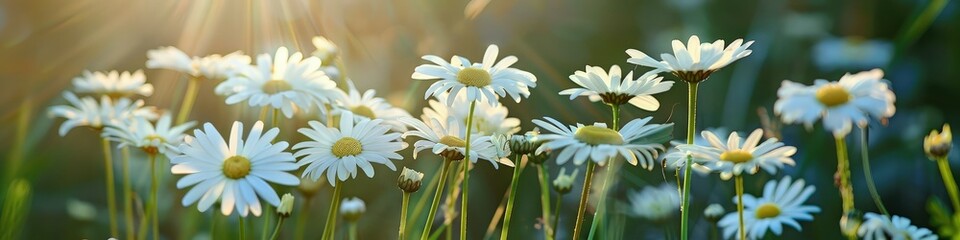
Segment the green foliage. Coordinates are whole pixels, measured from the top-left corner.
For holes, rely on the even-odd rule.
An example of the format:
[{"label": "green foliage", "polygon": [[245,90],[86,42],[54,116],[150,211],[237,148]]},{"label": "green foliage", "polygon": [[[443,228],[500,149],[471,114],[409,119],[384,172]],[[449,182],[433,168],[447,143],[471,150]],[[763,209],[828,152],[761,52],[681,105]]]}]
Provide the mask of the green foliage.
[{"label": "green foliage", "polygon": [[4,197],[0,219],[0,239],[17,239],[25,219],[29,212],[29,207],[31,195],[31,187],[29,182],[23,179],[14,179],[10,184]]},{"label": "green foliage", "polygon": [[942,237],[956,240],[960,240],[960,234],[957,234],[957,230],[960,229],[957,224],[960,223],[960,215],[951,213],[940,199],[934,196],[927,201],[926,208],[931,217],[930,222],[937,230],[937,234]]}]

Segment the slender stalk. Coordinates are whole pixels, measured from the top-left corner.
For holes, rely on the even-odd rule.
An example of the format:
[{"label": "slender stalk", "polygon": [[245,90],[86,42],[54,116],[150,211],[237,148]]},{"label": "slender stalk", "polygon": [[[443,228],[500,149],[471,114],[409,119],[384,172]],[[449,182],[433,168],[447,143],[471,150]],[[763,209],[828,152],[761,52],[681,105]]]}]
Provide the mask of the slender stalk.
[{"label": "slender stalk", "polygon": [[109,219],[109,224],[111,236],[119,236],[116,217],[117,211],[115,192],[114,175],[112,163],[112,149],[110,140],[106,138],[102,138],[103,151],[104,155],[105,176],[105,180],[107,195],[107,199]]},{"label": "slender stalk", "polygon": [[954,211],[956,212],[960,211],[960,193],[958,193],[958,187],[951,170],[949,164],[948,159],[946,156],[939,158],[938,157],[937,161],[941,175],[943,179],[945,187],[951,199]]},{"label": "slender stalk", "polygon": [[269,206],[271,205],[268,205],[263,207],[263,214],[261,217],[262,221],[261,234],[261,239],[268,239],[270,233],[268,230],[270,226],[272,213],[276,211]]},{"label": "slender stalk", "polygon": [[[429,200],[429,195],[425,194],[420,194],[417,200],[417,202],[411,214],[412,218],[411,220],[415,221],[419,220],[419,217],[423,210],[426,205],[428,198]],[[434,174],[428,184],[421,189],[435,189],[440,181],[440,175],[439,173],[443,171],[443,165],[441,164],[436,172],[439,174]],[[407,227],[412,228],[416,226],[412,224]],[[411,229],[406,229],[403,231],[411,231]],[[426,193],[426,190],[422,192]]]},{"label": "slender stalk", "polygon": [[421,239],[424,240],[428,239],[430,232],[438,207],[447,180],[449,172],[449,168],[452,162],[452,160],[445,159],[439,176],[439,184],[436,189],[434,197],[424,226],[424,230],[421,236]]},{"label": "slender stalk", "polygon": [[[600,187],[600,193],[597,204],[597,213],[593,219],[590,230],[588,235],[588,239],[594,239],[595,234],[599,224],[603,221],[606,213],[605,205],[605,197],[608,193],[609,184],[617,174],[615,173],[619,166],[616,157],[609,159],[607,162],[606,173]],[[610,105],[612,112],[612,122],[611,129],[615,131],[619,131],[619,105]]]},{"label": "slender stalk", "polygon": [[122,177],[122,199],[124,206],[125,223],[127,239],[135,239],[135,235],[136,235],[133,210],[133,206],[132,195],[133,197],[129,166],[130,154],[128,146],[121,149],[122,159],[121,165]]},{"label": "slender stalk", "polygon": [[358,239],[357,234],[357,223],[354,221],[349,221],[348,224],[349,240],[356,240]]},{"label": "slender stalk", "polygon": [[279,127],[279,115],[280,109],[273,109],[272,117],[271,122],[273,128],[278,127]]},{"label": "slender stalk", "polygon": [[869,191],[877,207],[881,213],[887,216],[891,216],[887,210],[884,205],[876,187],[871,171],[869,158],[868,129],[867,127],[862,127],[860,133],[861,131],[861,155],[864,173]]},{"label": "slender stalk", "polygon": [[312,197],[305,197],[302,208],[299,212],[296,222],[294,232],[294,238],[292,239],[298,240],[302,240],[304,236],[304,230],[306,223],[308,220],[308,216],[311,216],[310,209]]},{"label": "slender stalk", "polygon": [[506,210],[504,218],[502,230],[500,240],[506,240],[508,236],[509,229],[512,217],[512,213],[515,202],[518,187],[519,178],[521,174],[522,169],[521,167],[522,155],[516,153],[515,162],[516,164],[511,182],[510,189],[510,194],[507,201]]},{"label": "slender stalk", "polygon": [[476,101],[472,101],[470,106],[466,122],[465,143],[463,175],[461,205],[460,237],[461,240],[467,240],[467,226],[468,194],[469,178],[470,154],[472,127],[474,113]]},{"label": "slender stalk", "polygon": [[[544,225],[544,233],[546,240],[553,240],[555,237],[556,220],[551,221],[550,202],[550,191],[548,185],[548,177],[547,166],[544,164],[536,164],[539,179],[542,216]],[[557,203],[558,207],[560,201],[558,198]],[[552,218],[558,218],[555,214]]]},{"label": "slender stalk", "polygon": [[838,167],[837,171],[839,172],[840,180],[840,184],[839,188],[842,199],[842,209],[844,214],[854,210],[854,199],[853,190],[850,181],[850,176],[849,161],[845,139],[843,137],[835,138],[837,149]]},{"label": "slender stalk", "polygon": [[[690,199],[689,195],[690,191],[691,173],[692,172],[691,165],[692,160],[690,156],[688,156],[684,165],[684,172],[681,208],[681,223],[680,236],[681,240],[688,240],[689,219],[690,211],[689,212]],[[696,111],[698,83],[688,83],[688,102],[687,125],[687,144],[693,144],[696,122]]]},{"label": "slender stalk", "polygon": [[325,227],[323,232],[322,239],[325,240],[333,239],[335,234],[337,215],[339,209],[340,201],[340,196],[342,188],[343,183],[338,180],[334,188],[327,218]]},{"label": "slender stalk", "polygon": [[150,212],[151,212],[152,232],[153,239],[158,240],[160,239],[159,236],[158,205],[158,184],[159,180],[157,171],[156,158],[156,154],[148,154],[150,165],[151,178],[150,197],[150,201],[152,202]]},{"label": "slender stalk", "polygon": [[551,233],[545,235],[548,235],[550,239],[552,239],[556,237],[556,230],[557,232],[560,216],[560,209],[562,201],[562,197],[563,195],[558,193],[557,199],[555,205],[553,212],[553,222],[552,224],[553,228]]},{"label": "slender stalk", "polygon": [[737,206],[739,225],[739,236],[741,240],[746,240],[745,226],[744,221],[744,212],[743,193],[744,195],[743,179],[742,175],[737,175],[735,178],[735,189],[737,197]]},{"label": "slender stalk", "polygon": [[585,218],[587,201],[594,172],[596,165],[593,161],[587,161],[587,167],[584,180],[583,187],[581,194],[580,199],[578,210],[577,218],[575,222],[574,233],[572,237],[573,240],[579,239],[582,231],[582,227],[583,219]]},{"label": "slender stalk", "polygon": [[405,191],[403,191],[402,200],[401,212],[400,217],[399,231],[398,235],[400,240],[405,240],[405,230],[407,218],[407,214],[409,201],[410,197],[411,194]]},{"label": "slender stalk", "polygon": [[184,97],[176,119],[176,125],[183,124],[188,118],[194,104],[195,100],[197,96],[198,89],[201,79],[197,77],[190,77]]},{"label": "slender stalk", "polygon": [[[277,240],[279,236],[279,233],[282,227],[285,218],[281,216],[281,217],[278,218],[278,221],[270,238],[269,239],[273,240]],[[306,214],[301,214],[304,215]]]},{"label": "slender stalk", "polygon": [[245,232],[246,225],[245,224],[244,217],[240,216],[238,222],[239,234],[239,238],[240,240],[244,240],[246,239]]}]

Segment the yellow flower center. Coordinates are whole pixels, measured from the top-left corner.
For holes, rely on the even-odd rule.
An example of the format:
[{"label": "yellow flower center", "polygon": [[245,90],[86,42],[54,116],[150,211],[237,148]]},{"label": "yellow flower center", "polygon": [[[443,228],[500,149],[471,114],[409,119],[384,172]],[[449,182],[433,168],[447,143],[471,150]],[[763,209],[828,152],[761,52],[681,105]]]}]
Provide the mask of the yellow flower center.
[{"label": "yellow flower center", "polygon": [[262,87],[262,91],[269,94],[275,94],[286,91],[292,90],[292,86],[286,81],[285,80],[275,79],[276,80],[271,80],[264,83]]},{"label": "yellow flower center", "polygon": [[757,219],[773,218],[774,217],[779,216],[781,212],[779,207],[775,204],[771,203],[764,203],[758,207],[755,213]]},{"label": "yellow flower center", "polygon": [[372,119],[376,118],[375,117],[373,110],[366,106],[360,105],[359,106],[355,106],[350,109],[354,114],[366,117]]},{"label": "yellow flower center", "polygon": [[741,150],[732,150],[721,153],[720,158],[721,160],[734,163],[741,163],[746,162],[752,159],[753,159],[753,157],[751,153]]},{"label": "yellow flower center", "polygon": [[452,147],[465,147],[467,143],[463,140],[457,137],[448,135],[441,138],[439,142],[445,145]]},{"label": "yellow flower center", "polygon": [[622,145],[624,141],[621,135],[616,131],[607,128],[595,126],[585,126],[578,129],[573,137],[582,142],[592,145],[606,144],[611,145]]},{"label": "yellow flower center", "polygon": [[851,99],[851,96],[847,90],[838,84],[830,84],[825,86],[824,86],[817,90],[815,95],[817,100],[828,107],[832,107],[843,104],[847,102]]},{"label": "yellow flower center", "polygon": [[227,177],[233,179],[239,179],[244,177],[249,174],[251,168],[251,164],[249,160],[245,157],[237,155],[227,158],[223,163],[223,174]]},{"label": "yellow flower center", "polygon": [[350,137],[344,137],[339,140],[333,144],[332,148],[332,152],[336,157],[341,158],[347,156],[352,156],[357,155],[361,153],[362,149],[361,143],[357,139]]},{"label": "yellow flower center", "polygon": [[468,86],[481,87],[487,86],[491,83],[492,79],[489,73],[485,70],[479,68],[470,67],[460,70],[457,74],[457,80],[461,83]]},{"label": "yellow flower center", "polygon": [[[166,140],[162,137],[158,135],[154,134],[153,134],[146,136],[145,139],[146,140],[152,143],[152,142],[157,141],[161,143],[161,144],[166,143]],[[155,154],[159,153],[159,150],[157,146],[147,145],[143,147],[142,148],[143,151],[149,154]]]}]

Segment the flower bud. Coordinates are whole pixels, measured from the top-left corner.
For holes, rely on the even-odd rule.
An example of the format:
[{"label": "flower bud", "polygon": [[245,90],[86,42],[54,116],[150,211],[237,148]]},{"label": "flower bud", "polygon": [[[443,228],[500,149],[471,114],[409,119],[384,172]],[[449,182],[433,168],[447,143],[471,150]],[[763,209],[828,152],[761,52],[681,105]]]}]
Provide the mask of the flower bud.
[{"label": "flower bud", "polygon": [[285,193],[281,198],[281,202],[279,206],[277,208],[277,212],[279,216],[284,217],[289,217],[293,209],[294,205],[294,196],[289,193]]},{"label": "flower bud", "polygon": [[341,202],[340,208],[340,212],[344,219],[350,222],[356,222],[365,211],[365,205],[364,201],[358,198],[344,198]]},{"label": "flower bud", "polygon": [[572,186],[579,171],[579,169],[575,169],[570,175],[566,175],[566,169],[562,168],[557,176],[553,182],[553,186],[556,191],[561,194],[565,194],[571,191]]},{"label": "flower bud", "polygon": [[316,181],[308,177],[306,178],[302,178],[297,188],[301,193],[304,197],[309,198],[316,194],[323,185],[322,181]]},{"label": "flower bud", "polygon": [[935,160],[946,157],[952,147],[952,135],[951,130],[949,124],[944,124],[942,131],[941,133],[936,130],[932,130],[930,134],[924,138],[924,150],[928,157]]},{"label": "flower bud", "polygon": [[725,209],[719,204],[714,203],[707,206],[704,210],[704,218],[710,222],[713,223],[717,223],[724,214],[725,213]]},{"label": "flower bud", "polygon": [[417,191],[421,188],[422,181],[424,174],[420,172],[413,170],[404,167],[399,177],[398,182],[398,187],[402,190],[407,193],[412,193]]}]

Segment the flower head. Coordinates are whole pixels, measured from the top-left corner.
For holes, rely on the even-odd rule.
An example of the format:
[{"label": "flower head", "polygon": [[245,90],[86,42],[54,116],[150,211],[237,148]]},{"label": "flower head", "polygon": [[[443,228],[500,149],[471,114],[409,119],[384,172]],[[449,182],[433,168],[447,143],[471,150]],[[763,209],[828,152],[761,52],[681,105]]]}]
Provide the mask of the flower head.
[{"label": "flower head", "polygon": [[724,215],[725,211],[723,207],[719,204],[714,203],[707,206],[704,210],[704,218],[713,223],[717,223],[721,218]]},{"label": "flower head", "polygon": [[679,211],[680,207],[680,196],[677,191],[677,186],[670,184],[663,184],[658,187],[647,186],[640,192],[631,191],[627,196],[630,202],[629,214],[640,217],[653,221],[661,221],[666,220]]},{"label": "flower head", "polygon": [[134,101],[128,98],[122,98],[115,100],[102,95],[99,102],[92,97],[79,98],[71,92],[64,92],[63,96],[71,105],[61,105],[51,107],[49,111],[50,116],[55,117],[62,117],[66,119],[61,125],[58,132],[62,136],[66,135],[71,129],[80,126],[85,126],[100,130],[107,124],[126,124],[139,117],[151,120],[158,118],[153,107],[144,107],[144,102],[141,100]]},{"label": "flower head", "polygon": [[276,210],[278,215],[282,217],[289,217],[293,209],[294,205],[294,196],[289,193],[285,193],[281,198],[281,202],[279,206],[278,206]]},{"label": "flower head", "polygon": [[[806,201],[815,191],[815,187],[806,185],[803,179],[793,180],[788,176],[779,181],[775,180],[769,181],[765,184],[762,197],[757,198],[749,194],[743,196],[745,230],[749,239],[762,239],[768,230],[778,236],[782,233],[783,225],[787,225],[797,230],[802,230],[798,221],[813,221],[812,213],[820,213],[820,208],[812,205],[803,205]],[[737,212],[731,212],[722,218],[718,224],[722,228],[725,238],[730,238],[739,231],[739,221]]]},{"label": "flower head", "polygon": [[333,63],[334,59],[336,58],[340,51],[338,47],[333,42],[322,36],[316,36],[312,38],[312,42],[316,49],[312,54],[312,55],[321,59],[324,64],[328,64]]},{"label": "flower head", "polygon": [[[760,144],[760,139],[763,135],[763,129],[756,129],[743,141],[736,132],[730,133],[729,137],[723,141],[710,131],[703,131],[702,136],[710,143],[705,146],[693,144],[687,144],[676,146],[679,151],[691,155],[694,161],[700,164],[707,169],[720,173],[720,177],[725,180],[729,179],[733,176],[737,176],[745,172],[753,174],[762,169],[771,174],[775,174],[777,170],[785,165],[795,165],[795,161],[790,157],[798,151],[795,147],[786,146],[775,138],[770,138]],[[686,156],[679,154],[674,156]],[[683,162],[678,160],[674,162]]]},{"label": "flower head", "polygon": [[327,179],[331,186],[336,186],[337,180],[342,181],[357,177],[358,167],[371,179],[375,173],[372,163],[382,164],[395,171],[396,167],[391,160],[401,160],[402,156],[397,153],[408,145],[401,141],[399,133],[388,133],[390,128],[384,125],[380,119],[355,121],[352,113],[346,112],[341,116],[339,129],[327,127],[316,121],[309,121],[310,128],[302,128],[297,131],[311,139],[297,144],[292,148],[298,151],[294,155],[299,158],[298,166],[308,165],[301,176],[317,180],[322,174],[326,173]]},{"label": "flower head", "polygon": [[579,173],[579,169],[574,169],[572,173],[568,175],[566,173],[566,168],[561,168],[561,169],[557,176],[552,183],[554,190],[561,194],[565,194],[571,191],[574,182],[578,173]]},{"label": "flower head", "polygon": [[243,134],[244,128],[242,122],[234,122],[227,141],[211,123],[203,124],[203,130],[195,129],[193,138],[188,136],[178,149],[178,154],[170,156],[172,173],[187,175],[179,179],[176,186],[181,189],[193,186],[184,196],[181,202],[186,207],[196,202],[199,211],[204,212],[220,199],[220,213],[230,216],[235,208],[242,217],[252,212],[255,216],[260,216],[262,209],[260,201],[262,199],[274,206],[280,206],[281,200],[268,182],[288,186],[297,186],[300,182],[298,178],[288,172],[297,169],[294,156],[286,151],[288,143],[284,141],[273,142],[280,130],[276,128],[263,132],[263,123],[259,121],[254,124],[245,139]]},{"label": "flower head", "polygon": [[930,134],[924,138],[924,150],[928,157],[932,159],[942,158],[947,156],[949,152],[952,147],[952,133],[949,124],[943,124],[942,132],[938,132],[936,129],[932,130]]},{"label": "flower head", "polygon": [[177,71],[191,76],[197,79],[214,79],[221,80],[226,79],[236,72],[242,67],[250,64],[251,58],[241,52],[235,52],[222,56],[218,54],[211,55],[201,58],[195,56],[191,57],[175,47],[169,46],[147,51],[148,60],[146,63],[147,68],[155,69],[159,68]]},{"label": "flower head", "polygon": [[830,82],[820,79],[816,80],[812,86],[808,86],[785,80],[778,91],[778,99],[774,106],[774,112],[781,116],[784,123],[803,123],[807,128],[811,128],[816,121],[822,118],[824,127],[837,138],[846,136],[851,130],[854,122],[861,127],[867,125],[870,117],[881,119],[889,118],[894,114],[896,109],[894,105],[895,96],[883,78],[883,71],[879,69],[844,75],[838,82]]},{"label": "flower head", "polygon": [[[509,112],[507,108],[498,102],[496,102],[492,105],[486,102],[477,102],[475,106],[471,131],[477,133],[484,135],[490,135],[499,134],[510,135],[519,131],[520,120],[512,117],[508,117]],[[452,121],[465,122],[469,114],[469,107],[470,103],[467,99],[466,94],[461,94],[454,96],[444,93],[438,96],[436,100],[431,99],[428,103],[430,107],[423,109],[422,119],[435,118],[445,122]],[[452,104],[445,105],[443,102],[448,102],[452,99]]]},{"label": "flower head", "polygon": [[628,62],[634,64],[655,68],[656,72],[670,72],[682,80],[693,83],[697,83],[706,79],[714,72],[726,66],[735,61],[750,55],[753,51],[748,49],[754,41],[749,41],[744,44],[742,39],[736,39],[729,45],[725,45],[724,40],[717,40],[712,43],[701,43],[698,36],[694,35],[689,38],[686,46],[679,40],[672,40],[673,54],[665,53],[661,54],[662,60],[658,61],[638,50],[630,49],[625,52],[630,56]]},{"label": "flower head", "polygon": [[856,233],[865,240],[884,240],[888,239],[905,240],[935,240],[939,237],[928,229],[911,225],[911,220],[907,218],[895,215],[890,217],[875,213],[866,213],[864,222]]},{"label": "flower head", "polygon": [[390,104],[383,98],[375,97],[376,91],[372,89],[367,90],[362,94],[357,90],[353,82],[348,82],[348,93],[341,95],[343,97],[336,100],[335,108],[332,114],[339,115],[344,112],[352,112],[354,116],[354,120],[357,121],[364,119],[382,119],[384,124],[389,125],[393,131],[401,132],[406,131],[406,125],[397,120],[401,117],[410,117],[410,114],[400,108],[395,107]]},{"label": "flower head", "polygon": [[[669,144],[675,147],[668,148],[666,153],[662,155],[662,159],[661,160],[665,169],[671,170],[679,168],[681,172],[685,170],[686,159],[689,154],[688,152],[680,151],[676,146],[684,145],[686,140],[672,140]],[[695,173],[705,176],[709,174],[711,170],[694,161],[692,164],[690,169],[694,170]],[[725,128],[707,128],[706,131],[709,131],[715,135],[721,136],[728,135],[730,131]],[[711,144],[702,135],[694,135],[694,145],[705,146]],[[738,132],[738,135],[743,133]]]},{"label": "flower head", "polygon": [[83,93],[108,96],[115,99],[137,95],[146,96],[152,95],[154,89],[151,84],[145,83],[146,79],[142,70],[138,70],[132,73],[125,71],[121,73],[116,71],[104,72],[96,72],[84,71],[83,76],[77,77],[73,79],[73,84],[77,93]]},{"label": "flower head", "polygon": [[412,193],[418,191],[421,186],[424,174],[420,172],[413,170],[404,167],[399,177],[398,182],[398,187],[402,190],[408,193]]},{"label": "flower head", "polygon": [[[412,118],[407,117],[399,119],[413,129],[403,134],[404,138],[411,136],[422,138],[414,143],[414,158],[417,158],[417,153],[426,149],[431,149],[433,153],[443,157],[449,160],[461,160],[465,158],[466,153],[466,131],[461,122],[455,121],[441,122],[441,120],[434,118],[426,118],[427,122]],[[491,141],[491,137],[473,133],[475,134],[471,134],[469,159],[472,163],[476,163],[480,159],[488,160],[497,169],[499,159],[496,148]]]},{"label": "flower head", "polygon": [[570,75],[569,79],[581,87],[562,90],[559,95],[569,95],[571,100],[581,95],[587,96],[592,102],[601,101],[606,104],[613,105],[622,105],[628,103],[644,110],[654,111],[660,108],[660,102],[651,95],[661,93],[670,89],[674,82],[670,81],[662,82],[662,77],[657,76],[657,71],[652,71],[644,74],[638,78],[634,79],[632,70],[624,77],[619,66],[613,65],[608,72],[601,67],[587,66],[585,71],[576,71],[575,75]]},{"label": "flower head", "polygon": [[[417,67],[411,77],[417,80],[430,80],[441,79],[429,87],[425,94],[425,99],[432,95],[438,97],[445,92],[455,96],[460,94],[461,90],[465,91],[467,102],[484,101],[491,105],[495,105],[498,101],[498,97],[510,96],[517,102],[530,95],[528,87],[536,87],[536,78],[532,73],[514,68],[509,67],[519,60],[513,56],[509,56],[497,62],[499,48],[495,45],[491,45],[487,48],[482,63],[472,63],[466,58],[454,55],[449,63],[438,56],[430,55],[421,58],[434,64],[424,64]],[[453,99],[447,98],[447,106],[453,106]]]},{"label": "flower head", "polygon": [[341,201],[340,210],[340,214],[348,221],[353,222],[357,221],[360,217],[366,210],[364,201],[362,199],[354,197],[355,198],[345,198]]},{"label": "flower head", "polygon": [[170,114],[163,114],[156,124],[151,123],[148,119],[141,117],[136,118],[128,124],[110,124],[103,130],[103,136],[120,143],[118,147],[130,146],[138,148],[149,154],[166,154],[169,149],[176,150],[185,137],[184,132],[195,125],[194,121],[175,126],[172,126]]},{"label": "flower head", "polygon": [[500,134],[494,134],[490,140],[494,150],[495,150],[495,156],[498,160],[497,159],[498,163],[511,167],[515,167],[515,163],[509,158],[514,155],[510,148],[509,139],[506,135]]},{"label": "flower head", "polygon": [[536,150],[538,154],[548,149],[559,152],[557,159],[557,164],[563,164],[572,159],[576,165],[581,165],[589,159],[603,166],[611,157],[622,156],[632,165],[640,164],[640,166],[649,170],[653,168],[653,161],[658,157],[659,151],[664,149],[661,143],[634,143],[634,141],[641,140],[659,131],[672,127],[672,124],[648,124],[653,118],[635,119],[629,122],[619,131],[614,131],[608,128],[602,123],[596,123],[588,126],[581,124],[566,126],[554,119],[545,116],[546,121],[535,119],[534,123],[552,134],[541,134],[538,138],[545,142]]},{"label": "flower head", "polygon": [[321,63],[320,59],[313,57],[304,59],[302,54],[298,52],[290,55],[285,47],[280,47],[272,59],[269,54],[263,54],[257,57],[257,66],[245,66],[238,70],[237,74],[218,85],[215,90],[217,94],[228,96],[226,100],[226,104],[235,104],[246,100],[251,107],[269,107],[281,110],[286,118],[291,118],[295,111],[309,112],[320,104],[328,103],[340,96],[342,92],[336,88],[336,83],[329,79],[319,68]]}]

